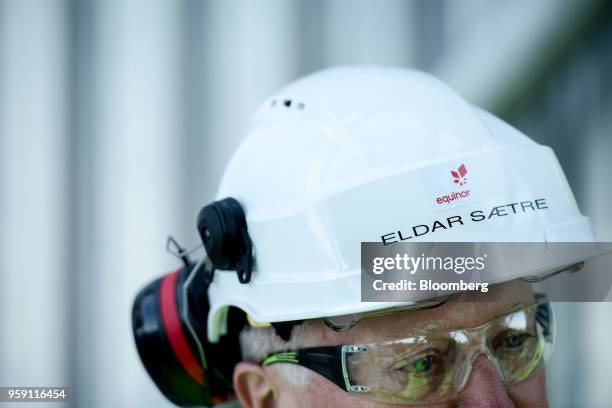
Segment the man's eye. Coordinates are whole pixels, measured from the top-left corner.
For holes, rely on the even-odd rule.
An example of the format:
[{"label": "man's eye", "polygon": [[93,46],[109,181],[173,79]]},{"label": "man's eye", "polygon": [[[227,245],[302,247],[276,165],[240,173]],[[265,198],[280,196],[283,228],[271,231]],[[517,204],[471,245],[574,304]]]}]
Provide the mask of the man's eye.
[{"label": "man's eye", "polygon": [[511,349],[521,347],[528,339],[531,335],[525,332],[521,332],[517,333],[511,333],[506,335],[503,343],[504,347]]},{"label": "man's eye", "polygon": [[433,355],[427,355],[416,360],[406,365],[406,369],[410,372],[421,373],[429,371],[436,361],[437,357]]}]

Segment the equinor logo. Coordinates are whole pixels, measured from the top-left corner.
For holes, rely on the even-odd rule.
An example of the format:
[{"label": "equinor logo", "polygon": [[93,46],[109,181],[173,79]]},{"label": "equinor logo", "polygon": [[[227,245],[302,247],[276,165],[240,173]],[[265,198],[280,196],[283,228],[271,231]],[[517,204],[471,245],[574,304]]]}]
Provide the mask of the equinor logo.
[{"label": "equinor logo", "polygon": [[[441,204],[449,204],[454,201],[469,197],[470,195],[470,190],[457,191],[453,192],[440,196],[436,198],[436,203]],[[467,180],[466,176],[468,171],[465,165],[461,164],[457,170],[450,170],[451,175],[452,177],[453,183],[458,184],[461,186],[467,184]]]},{"label": "equinor logo", "polygon": [[467,184],[466,173],[467,175],[467,170],[464,164],[460,164],[462,165],[456,170],[458,171],[452,170],[450,172],[453,178],[453,183],[458,183],[461,187],[462,185]]}]

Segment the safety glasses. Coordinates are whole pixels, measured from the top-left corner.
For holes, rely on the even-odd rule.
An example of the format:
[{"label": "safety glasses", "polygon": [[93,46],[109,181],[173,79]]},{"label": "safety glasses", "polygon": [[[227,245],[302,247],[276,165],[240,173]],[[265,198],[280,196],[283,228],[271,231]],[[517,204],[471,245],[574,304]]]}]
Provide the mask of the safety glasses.
[{"label": "safety glasses", "polygon": [[506,384],[515,384],[524,381],[534,374],[548,357],[552,349],[554,331],[551,304],[546,298],[540,297],[533,304],[513,311],[474,328],[445,330],[439,330],[395,340],[375,343],[306,348],[272,355],[261,362],[263,366],[279,363],[289,363],[302,365],[322,375],[346,391],[380,402],[399,404],[426,404],[443,402],[455,399],[465,386],[476,358],[482,354],[493,364],[500,379]]},{"label": "safety glasses", "polygon": [[340,332],[349,330],[362,321],[374,318],[382,317],[406,311],[416,311],[429,309],[437,307],[449,300],[452,296],[452,294],[447,295],[424,301],[408,305],[373,311],[335,316],[327,317],[323,319],[325,324],[332,329]]}]

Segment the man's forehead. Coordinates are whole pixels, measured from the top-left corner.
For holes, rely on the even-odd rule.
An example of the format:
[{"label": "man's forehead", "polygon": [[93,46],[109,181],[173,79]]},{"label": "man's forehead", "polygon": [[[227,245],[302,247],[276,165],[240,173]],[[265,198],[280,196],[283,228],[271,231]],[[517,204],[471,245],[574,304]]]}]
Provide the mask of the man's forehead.
[{"label": "man's forehead", "polygon": [[363,320],[350,330],[343,332],[334,332],[329,329],[325,328],[321,345],[347,344],[372,342],[390,340],[408,336],[412,334],[424,334],[447,329],[476,327],[492,319],[532,303],[534,299],[530,284],[520,281],[514,281],[493,288],[486,296],[478,298],[454,298],[439,306],[431,309],[415,311],[406,310],[380,317]]}]

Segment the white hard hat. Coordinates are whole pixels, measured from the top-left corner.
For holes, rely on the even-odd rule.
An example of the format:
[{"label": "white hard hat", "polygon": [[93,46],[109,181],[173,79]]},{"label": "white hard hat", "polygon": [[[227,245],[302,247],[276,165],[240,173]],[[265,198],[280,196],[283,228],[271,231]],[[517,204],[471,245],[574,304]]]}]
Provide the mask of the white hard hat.
[{"label": "white hard hat", "polygon": [[[235,197],[243,207],[254,248],[255,265],[251,282],[242,285],[233,274],[217,273],[209,288],[210,308],[208,328],[209,341],[216,341],[225,330],[227,307],[236,306],[260,322],[279,322],[340,315],[398,306],[390,302],[367,303],[360,300],[360,242],[397,242],[402,240],[487,242],[542,241],[593,241],[589,220],[581,214],[561,168],[551,148],[536,143],[500,119],[466,102],[445,84],[426,73],[406,69],[378,67],[349,67],[324,70],[296,81],[266,100],[255,115],[250,128],[228,165],[216,197]],[[453,216],[475,213],[479,222],[463,223]]]}]

